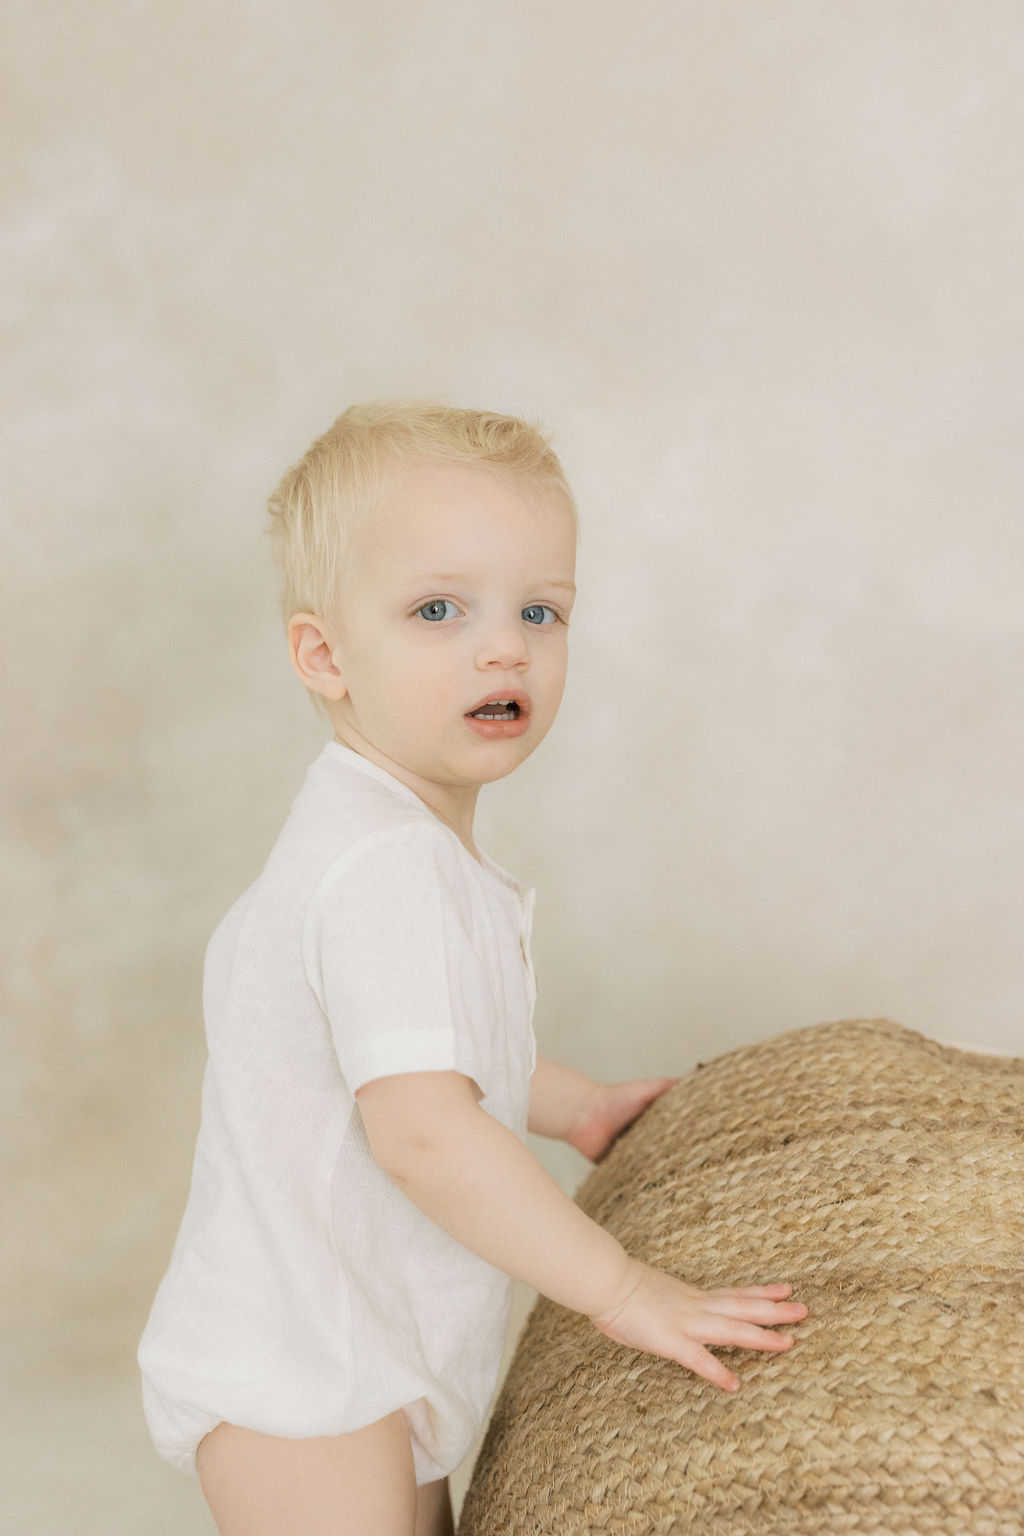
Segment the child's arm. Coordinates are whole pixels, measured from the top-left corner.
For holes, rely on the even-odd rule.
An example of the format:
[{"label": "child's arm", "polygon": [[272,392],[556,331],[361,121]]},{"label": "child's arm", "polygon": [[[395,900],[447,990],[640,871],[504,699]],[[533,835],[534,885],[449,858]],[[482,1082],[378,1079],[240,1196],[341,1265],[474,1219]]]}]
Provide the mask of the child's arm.
[{"label": "child's arm", "polygon": [[807,1312],[801,1304],[784,1301],[791,1289],[784,1285],[737,1290],[701,1291],[629,1258],[616,1239],[586,1216],[556,1185],[517,1137],[479,1107],[471,1081],[457,1072],[429,1072],[375,1079],[358,1090],[357,1097],[374,1157],[414,1203],[458,1241],[501,1270],[569,1308],[585,1313],[603,1333],[623,1344],[673,1359],[728,1391],[739,1385],[735,1377],[703,1345],[734,1346],[780,1351],[789,1348],[793,1340],[768,1330],[775,1324],[799,1321]]},{"label": "child's arm", "polygon": [[591,1161],[600,1161],[620,1134],[632,1124],[649,1104],[678,1080],[663,1078],[608,1084],[598,1082],[572,1069],[538,1056],[531,1081],[528,1129],[536,1134],[567,1141]]}]

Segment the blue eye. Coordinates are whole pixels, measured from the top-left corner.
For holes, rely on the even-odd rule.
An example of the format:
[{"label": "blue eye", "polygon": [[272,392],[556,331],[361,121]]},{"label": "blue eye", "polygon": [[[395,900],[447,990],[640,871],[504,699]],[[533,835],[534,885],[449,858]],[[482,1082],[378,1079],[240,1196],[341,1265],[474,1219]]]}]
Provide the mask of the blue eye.
[{"label": "blue eye", "polygon": [[441,622],[456,616],[459,611],[453,602],[443,599],[433,599],[422,605],[417,611],[417,615],[430,622]]},{"label": "blue eye", "polygon": [[550,624],[556,622],[557,616],[554,610],[545,605],[532,605],[522,610],[522,618],[528,623],[538,625]]}]

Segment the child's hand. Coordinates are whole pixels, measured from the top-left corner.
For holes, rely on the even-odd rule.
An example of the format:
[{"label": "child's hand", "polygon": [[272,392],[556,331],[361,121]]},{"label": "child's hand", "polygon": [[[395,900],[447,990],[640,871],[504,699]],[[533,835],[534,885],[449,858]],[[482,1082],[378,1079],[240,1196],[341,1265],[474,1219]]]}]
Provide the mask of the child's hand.
[{"label": "child's hand", "polygon": [[678,1080],[673,1077],[610,1084],[595,1083],[565,1139],[587,1158],[596,1163],[601,1161],[617,1138],[628,1128],[651,1103]]},{"label": "child's hand", "polygon": [[619,1343],[673,1360],[727,1391],[737,1390],[740,1381],[704,1345],[741,1347],[782,1352],[793,1346],[792,1337],[770,1331],[776,1325],[801,1321],[808,1313],[803,1304],[786,1300],[793,1288],[784,1284],[738,1289],[699,1290],[663,1272],[632,1260],[622,1296],[609,1310],[590,1318],[602,1333]]}]

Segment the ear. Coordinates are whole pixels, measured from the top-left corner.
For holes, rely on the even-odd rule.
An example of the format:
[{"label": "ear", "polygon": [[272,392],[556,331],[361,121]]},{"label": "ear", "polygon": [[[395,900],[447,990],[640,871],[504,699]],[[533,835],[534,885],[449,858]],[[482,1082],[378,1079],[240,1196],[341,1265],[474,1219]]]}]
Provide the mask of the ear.
[{"label": "ear", "polygon": [[339,656],[337,643],[324,619],[309,613],[296,613],[288,622],[289,651],[291,662],[299,677],[307,688],[328,700],[337,701],[345,696],[347,687],[338,664]]}]

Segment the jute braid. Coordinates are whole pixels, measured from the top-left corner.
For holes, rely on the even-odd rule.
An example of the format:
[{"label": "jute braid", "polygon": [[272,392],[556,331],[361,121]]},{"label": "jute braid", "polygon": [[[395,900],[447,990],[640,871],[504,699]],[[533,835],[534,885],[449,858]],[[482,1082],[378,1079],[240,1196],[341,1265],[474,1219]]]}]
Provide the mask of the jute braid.
[{"label": "jute braid", "polygon": [[728,1352],[742,1384],[737,1395],[723,1394],[672,1363],[615,1346],[579,1316],[541,1300],[530,1318],[497,1405],[463,1510],[459,1536],[846,1536],[1021,1536],[1024,1531],[1024,1060],[985,1057],[943,1047],[886,1020],[819,1025],[725,1055],[692,1073],[654,1105],[585,1182],[578,1202],[634,1255],[702,1286],[790,1281],[811,1310],[788,1355]]}]

